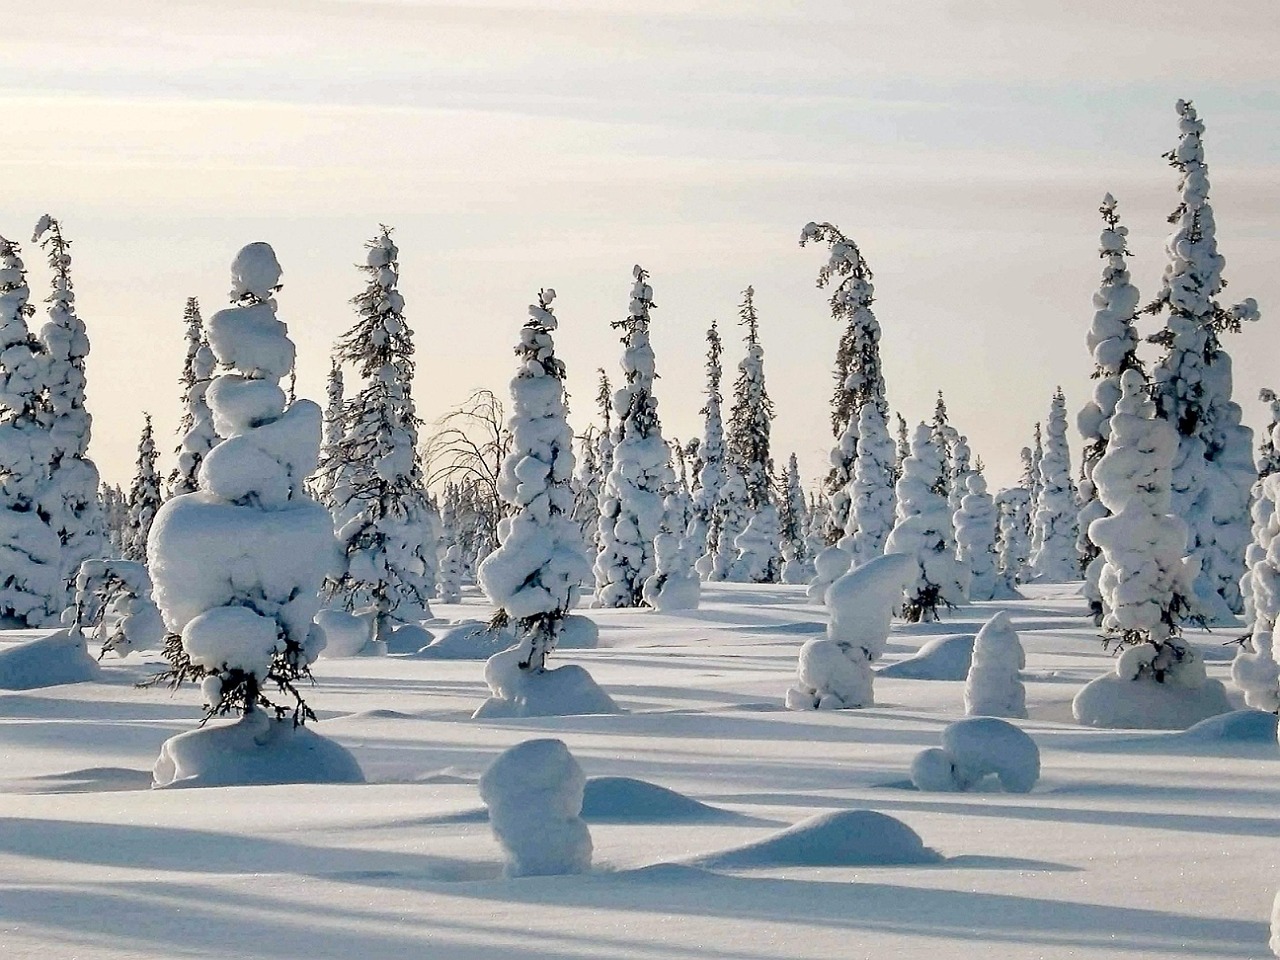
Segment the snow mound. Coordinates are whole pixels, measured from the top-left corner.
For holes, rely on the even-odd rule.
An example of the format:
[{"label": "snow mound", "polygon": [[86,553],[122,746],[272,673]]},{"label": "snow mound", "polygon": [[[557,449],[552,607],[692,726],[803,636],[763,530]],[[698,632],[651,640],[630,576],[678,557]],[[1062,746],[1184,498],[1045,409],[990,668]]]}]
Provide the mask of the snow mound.
[{"label": "snow mound", "polygon": [[433,642],[433,636],[418,623],[405,623],[393,628],[386,642],[387,652],[395,654],[413,654]]},{"label": "snow mound", "polygon": [[[1097,678],[1086,685],[1075,697],[1072,706],[1075,719],[1083,725],[1106,728],[1158,729],[1183,730],[1209,718],[1233,711],[1221,681],[1206,679],[1198,686],[1190,686],[1172,681],[1159,683],[1144,675],[1132,679],[1113,671]],[[1117,669],[1123,664],[1118,660]]]},{"label": "snow mound", "polygon": [[1006,792],[1028,793],[1039,779],[1040,755],[1034,740],[1019,728],[1004,720],[988,717],[975,717],[951,723],[943,731],[941,748],[925,749],[912,761],[911,780],[920,791],[955,792],[974,788],[990,775],[995,775]]},{"label": "snow mound", "polygon": [[665,787],[642,780],[626,777],[598,777],[587,780],[581,813],[586,820],[641,823],[710,822],[741,819],[738,814],[717,808]]},{"label": "snow mound", "polygon": [[592,843],[587,825],[581,818],[585,785],[584,773],[563,742],[556,739],[534,739],[517,744],[500,754],[481,776],[478,789],[488,809],[491,828],[505,852],[507,877],[584,873],[591,867]]},{"label": "snow mound", "polygon": [[784,867],[793,866],[871,866],[927,864],[940,862],[942,858],[937,852],[925,846],[919,835],[911,828],[895,818],[869,810],[843,810],[816,815],[761,840],[696,858],[691,862],[700,866],[720,868]]},{"label": "snow mound", "polygon": [[966,679],[964,698],[966,715],[1017,718],[1027,718],[1025,690],[1020,678],[1020,672],[1025,666],[1025,655],[1007,612],[999,611],[983,626],[974,641],[972,664]]},{"label": "snow mound", "polygon": [[1216,715],[1196,723],[1187,729],[1174,735],[1180,741],[1211,743],[1274,743],[1277,738],[1277,715],[1263,710],[1245,709]]},{"label": "snow mound", "polygon": [[418,650],[418,656],[426,658],[452,660],[487,660],[495,654],[516,644],[516,637],[507,630],[494,629],[486,622],[475,620],[462,620],[454,623],[434,634],[434,639]]},{"label": "snow mound", "polygon": [[579,615],[568,615],[563,622],[561,632],[556,643],[556,650],[580,650],[597,648],[599,641],[599,629],[597,624],[589,618]]},{"label": "snow mound", "polygon": [[162,788],[288,784],[295,783],[364,783],[364,776],[354,757],[342,746],[288,720],[271,720],[259,709],[232,723],[212,724],[173,737],[164,743],[153,770],[153,787]]},{"label": "snow mound", "polygon": [[102,669],[87,652],[85,638],[76,631],[61,630],[46,636],[10,647],[0,652],[0,690],[23,690],[96,680],[101,677]]},{"label": "snow mound", "polygon": [[579,715],[618,713],[620,709],[582,666],[572,664],[540,671],[519,669],[521,648],[513,648],[494,655],[486,662],[485,679],[493,695],[476,710],[473,719]]},{"label": "snow mound", "polygon": [[318,612],[314,618],[317,626],[324,636],[324,644],[321,656],[326,659],[354,657],[365,653],[370,645],[374,622],[368,617],[354,614],[341,610],[326,609]]},{"label": "snow mound", "polygon": [[975,638],[973,634],[937,637],[928,641],[912,656],[896,663],[884,666],[877,671],[877,675],[888,678],[945,681],[966,680],[972,661]]}]

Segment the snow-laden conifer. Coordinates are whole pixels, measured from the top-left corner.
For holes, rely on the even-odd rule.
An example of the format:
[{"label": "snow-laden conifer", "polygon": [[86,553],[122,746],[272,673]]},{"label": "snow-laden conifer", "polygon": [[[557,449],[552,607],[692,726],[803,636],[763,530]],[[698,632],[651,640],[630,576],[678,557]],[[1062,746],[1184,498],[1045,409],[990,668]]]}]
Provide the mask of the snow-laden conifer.
[{"label": "snow-laden conifer", "polygon": [[894,524],[896,498],[894,486],[896,447],[888,432],[882,411],[874,402],[863,403],[858,415],[859,443],[850,490],[852,505],[849,525],[851,535],[847,548],[852,555],[854,567],[884,553],[885,542]]},{"label": "snow-laden conifer", "polygon": [[1029,451],[1029,457],[1024,457],[1024,470],[1026,477],[1024,484],[1030,493],[1032,505],[1032,515],[1028,522],[1033,522],[1035,505],[1039,502],[1041,496],[1043,483],[1041,469],[1045,451],[1043,443],[1042,424],[1038,422],[1034,425],[1033,444]]},{"label": "snow-laden conifer", "polygon": [[109,556],[114,558],[123,557],[128,539],[128,506],[127,495],[119,485],[101,483],[99,489],[99,501],[104,523],[104,534],[107,541]]},{"label": "snow-laden conifer", "polygon": [[697,567],[704,578],[713,581],[732,580],[739,553],[737,542],[740,536],[747,530],[751,517],[746,506],[747,491],[744,479],[735,461],[727,458],[724,463],[724,478],[712,509],[707,552],[698,560]]},{"label": "snow-laden conifer", "polygon": [[649,336],[650,312],[654,305],[647,272],[635,265],[628,317],[613,326],[622,329],[624,383],[614,394],[613,409],[617,422],[614,432],[613,463],[601,494],[600,549],[594,565],[597,601],[604,607],[633,607],[642,604],[644,583],[655,571],[654,543],[664,517],[663,492],[670,480],[669,454],[663,438],[654,393],[655,359]]},{"label": "snow-laden conifer", "polygon": [[972,455],[967,436],[956,433],[948,447],[948,459],[949,481],[948,504],[954,513],[961,509],[961,504],[968,491],[968,479],[975,471],[971,459]]},{"label": "snow-laden conifer", "polygon": [[1020,672],[1025,666],[1025,655],[1018,637],[1006,612],[1000,611],[984,624],[975,638],[972,662],[966,679],[964,701],[966,715],[1025,719],[1027,715],[1024,686],[1020,678]]},{"label": "snow-laden conifer", "polygon": [[97,497],[99,474],[88,454],[92,419],[85,405],[85,361],[90,349],[85,325],[76,312],[76,299],[71,276],[70,242],[64,238],[59,221],[45,214],[37,223],[32,240],[41,244],[46,253],[53,287],[47,299],[48,319],[40,328],[39,339],[45,350],[47,400],[44,405],[52,445],[48,477],[41,499],[41,510],[59,537],[61,545],[60,573],[65,601],[69,600],[78,568],[84,560],[102,555],[106,549],[102,532],[103,522]]},{"label": "snow-laden conifer", "polygon": [[781,547],[783,558],[782,581],[791,584],[809,583],[814,572],[806,534],[808,523],[807,508],[801,482],[796,454],[791,453],[784,479],[783,494],[780,501]]},{"label": "snow-laden conifer", "polygon": [[368,253],[360,270],[368,277],[365,289],[352,300],[360,318],[337,343],[336,359],[353,366],[364,382],[346,403],[343,434],[335,452],[332,496],[334,524],[346,561],[342,572],[328,581],[327,591],[347,608],[368,610],[375,617],[375,640],[386,641],[395,625],[430,617],[429,598],[434,591],[435,546],[430,527],[428,499],[417,455],[418,423],[411,396],[413,335],[404,317],[404,300],[399,291],[398,249],[385,226],[366,246]]},{"label": "snow-laden conifer", "polygon": [[1017,586],[1023,579],[1030,554],[1029,519],[1031,500],[1029,492],[1025,487],[1019,486],[1000,491],[995,499],[997,514],[997,579],[994,599],[1021,599],[1022,595]]},{"label": "snow-laden conifer", "polygon": [[128,497],[128,538],[124,555],[125,559],[145,564],[148,560],[147,541],[153,521],[163,501],[160,476],[157,470],[158,453],[155,446],[153,424],[150,414],[144,414],[144,424],[138,444],[135,472]]},{"label": "snow-laden conifer", "polygon": [[701,587],[692,552],[692,542],[682,535],[684,511],[678,491],[674,491],[665,498],[665,518],[654,544],[655,556],[655,572],[646,582],[644,588],[644,600],[650,606],[659,611],[689,610],[698,608]]},{"label": "snow-laden conifer", "polygon": [[[1232,664],[1232,680],[1244,693],[1248,706],[1272,712],[1280,711],[1280,668],[1277,664],[1274,636],[1277,621],[1280,617],[1280,516],[1275,508],[1280,496],[1280,473],[1273,470],[1257,482],[1257,497],[1253,506],[1254,532],[1248,555],[1248,567],[1242,581],[1250,616],[1247,622],[1248,634]],[[1273,440],[1280,440],[1280,428],[1272,427]]]},{"label": "snow-laden conifer", "polygon": [[598,385],[596,399],[603,425],[598,435],[597,452],[600,464],[601,478],[606,477],[612,468],[614,444],[612,422],[612,389],[609,378],[603,369],[598,369]]},{"label": "snow-laden conifer", "polygon": [[[700,411],[704,418],[703,435],[699,448],[700,465],[693,502],[693,516],[688,534],[692,549],[704,557],[712,558],[719,549],[721,534],[721,518],[716,511],[716,505],[727,476],[727,454],[721,408],[722,353],[724,348],[715,321],[706,332],[707,349],[706,372],[706,399]],[[700,561],[700,569],[706,576],[709,572],[712,560]]]},{"label": "snow-laden conifer", "polygon": [[1065,398],[1060,387],[1054,394],[1047,426],[1047,441],[1039,466],[1039,495],[1033,507],[1030,565],[1033,575],[1038,581],[1056,583],[1077,580],[1080,574],[1076,550],[1078,510],[1076,506],[1067,435]]},{"label": "snow-laden conifer", "polygon": [[1135,324],[1140,292],[1131,282],[1127,264],[1127,228],[1120,224],[1116,199],[1107,193],[1100,208],[1104,224],[1100,239],[1100,256],[1104,261],[1100,287],[1093,297],[1094,317],[1085,340],[1094,363],[1092,399],[1078,412],[1076,423],[1083,440],[1078,522],[1077,554],[1087,582],[1086,594],[1095,593],[1100,565],[1093,562],[1101,553],[1089,538],[1088,524],[1106,514],[1092,480],[1093,467],[1106,451],[1110,418],[1120,397],[1119,377],[1128,369],[1143,369],[1137,355],[1139,339]]},{"label": "snow-laden conifer", "polygon": [[1280,470],[1280,453],[1275,445],[1276,429],[1280,424],[1280,399],[1271,388],[1263,388],[1260,392],[1259,400],[1268,405],[1268,422],[1263,431],[1263,439],[1259,446],[1256,464],[1258,478],[1251,489],[1251,542],[1247,548],[1245,558],[1245,570],[1240,583],[1246,626],[1255,623],[1256,611],[1253,595],[1253,569],[1266,555],[1271,539],[1266,532],[1276,510],[1276,504],[1272,497],[1272,488],[1266,484],[1266,478]]},{"label": "snow-laden conifer", "polygon": [[341,447],[346,425],[346,406],[344,374],[337,356],[331,358],[331,366],[326,382],[326,401],[320,458],[318,468],[309,485],[310,493],[333,512],[336,506],[333,500],[333,491],[342,473],[348,469],[341,461]]},{"label": "snow-laden conifer", "polygon": [[186,354],[180,379],[182,413],[179,425],[179,439],[176,465],[168,479],[168,497],[194,492],[198,487],[198,471],[203,460],[219,440],[206,398],[207,389],[214,373],[215,361],[204,336],[202,317],[197,299],[193,297],[188,299],[184,310]]},{"label": "snow-laden conifer", "polygon": [[966,493],[953,517],[953,522],[957,538],[957,558],[967,568],[969,575],[969,599],[976,601],[994,600],[1000,597],[996,547],[997,517],[994,501],[987,489],[987,484],[981,472],[976,470],[968,473],[965,479]]},{"label": "snow-laden conifer", "polygon": [[906,420],[899,412],[896,416],[896,453],[894,473],[895,484],[902,474],[902,465],[906,458],[910,456],[910,442],[908,425]]},{"label": "snow-laden conifer", "polygon": [[18,245],[0,236],[0,615],[22,626],[41,626],[59,614],[62,603],[61,542],[55,531],[40,517],[40,499],[48,479],[53,443],[48,429],[47,372],[44,349],[26,325],[32,314],[24,265]]},{"label": "snow-laden conifer", "polygon": [[935,492],[947,499],[949,511],[953,512],[958,506],[952,503],[953,491],[954,466],[952,450],[959,439],[959,434],[955,427],[950,424],[948,411],[942,391],[938,390],[930,434],[931,441],[943,460],[943,466],[934,488]]},{"label": "snow-laden conifer", "polygon": [[[1256,302],[1250,299],[1231,307],[1222,307],[1217,298],[1226,285],[1223,275],[1225,259],[1217,250],[1215,220],[1208,196],[1210,187],[1202,139],[1204,127],[1190,101],[1178,101],[1180,138],[1177,147],[1165,156],[1179,173],[1179,204],[1169,218],[1175,229],[1166,242],[1167,261],[1159,293],[1145,311],[1166,316],[1165,327],[1150,339],[1166,349],[1154,373],[1158,413],[1177,428],[1180,440],[1173,476],[1174,511],[1190,525],[1190,552],[1201,560],[1197,591],[1198,611],[1213,623],[1243,609],[1239,586],[1249,534],[1249,492],[1256,477],[1252,459],[1252,432],[1241,424],[1241,409],[1232,399],[1232,364],[1219,336],[1258,318]],[[1227,610],[1215,610],[1215,593]]]},{"label": "snow-laden conifer", "polygon": [[902,614],[909,622],[937,620],[939,607],[955,607],[965,602],[967,592],[966,571],[957,559],[951,521],[945,497],[937,491],[939,479],[946,467],[931,439],[930,425],[921,422],[917,427],[911,441],[911,455],[903,462],[903,474],[897,485],[896,522],[885,544],[885,554],[908,554],[916,560],[917,573],[905,586]]},{"label": "snow-laden conifer", "polygon": [[831,421],[836,443],[830,454],[831,469],[826,479],[824,490],[828,501],[826,539],[831,545],[848,534],[847,523],[851,506],[848,489],[853,478],[858,442],[857,432],[859,412],[864,403],[874,402],[887,422],[889,413],[879,351],[880,326],[871,308],[874,301],[873,276],[857,245],[832,224],[810,222],[803,228],[800,243],[825,242],[829,244],[829,258],[816,279],[818,287],[825,287],[835,278],[840,278],[830,298],[832,318],[844,326],[837,352],[834,375],[836,382],[832,400]]},{"label": "snow-laden conifer", "polygon": [[1089,535],[1102,551],[1104,565],[1100,578],[1106,612],[1102,625],[1108,636],[1124,647],[1114,673],[1094,680],[1076,698],[1072,708],[1079,721],[1098,726],[1183,726],[1230,708],[1220,682],[1206,679],[1204,664],[1192,646],[1180,636],[1178,622],[1187,609],[1195,574],[1195,559],[1184,560],[1187,538],[1186,523],[1172,512],[1172,466],[1179,446],[1177,432],[1168,421],[1158,417],[1140,372],[1133,368],[1121,374],[1121,398],[1111,419],[1107,453],[1096,463],[1093,474],[1099,496],[1111,515],[1093,521]]},{"label": "snow-laden conifer", "polygon": [[580,454],[573,486],[574,496],[573,519],[582,533],[584,546],[590,556],[594,556],[598,549],[599,527],[599,501],[604,479],[601,469],[597,432],[594,427],[589,427],[579,439]]}]

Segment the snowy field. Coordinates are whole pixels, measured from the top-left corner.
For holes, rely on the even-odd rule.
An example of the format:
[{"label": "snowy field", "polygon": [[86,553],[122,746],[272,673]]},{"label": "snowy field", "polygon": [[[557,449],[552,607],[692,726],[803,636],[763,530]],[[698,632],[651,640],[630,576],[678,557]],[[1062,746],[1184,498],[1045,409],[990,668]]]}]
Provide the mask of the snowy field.
[{"label": "snowy field", "polygon": [[[1280,752],[1273,736],[1199,740],[1182,734],[1099,731],[1072,724],[1070,700],[1085,682],[1112,668],[1072,586],[1031,588],[1028,601],[968,605],[937,625],[894,626],[884,664],[901,662],[938,635],[972,633],[998,609],[1008,609],[1026,650],[1029,721],[1018,721],[1042,749],[1043,777],[1031,793],[924,794],[909,785],[910,760],[962,714],[963,681],[880,677],[873,709],[790,713],[782,705],[801,643],[822,631],[826,611],[804,600],[804,587],[705,584],[701,610],[677,615],[617,610],[587,612],[601,627],[601,649],[559,653],[556,663],[582,662],[627,712],[618,715],[518,720],[470,720],[487,693],[480,662],[393,657],[319,661],[310,698],[322,720],[315,729],[349,747],[365,769],[368,785],[255,787],[152,791],[150,769],[163,740],[196,724],[200,691],[135,688],[159,660],[106,661],[104,681],[0,695],[0,956],[6,960],[85,958],[311,958],[315,960],[541,960],[568,956],[605,960],[850,958],[907,960],[1049,958],[1259,958],[1267,956],[1267,919],[1279,877]],[[588,875],[505,880],[476,786],[498,752],[525,739],[563,738],[590,778],[633,777],[695,799],[647,795],[633,782],[589,781],[585,813],[595,845],[595,867]],[[734,857],[707,856],[761,840],[814,815],[855,809],[878,811],[909,824],[942,859],[919,865],[813,865],[839,856],[822,832]],[[1192,634],[1210,656],[1210,674],[1226,680],[1229,636]],[[481,599],[435,609],[448,619],[488,614]]]}]

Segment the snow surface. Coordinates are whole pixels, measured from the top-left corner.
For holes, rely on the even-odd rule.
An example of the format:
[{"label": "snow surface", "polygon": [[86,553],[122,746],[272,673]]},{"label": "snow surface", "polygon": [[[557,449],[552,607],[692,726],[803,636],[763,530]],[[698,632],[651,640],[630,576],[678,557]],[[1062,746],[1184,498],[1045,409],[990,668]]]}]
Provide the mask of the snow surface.
[{"label": "snow surface", "polygon": [[901,679],[944,681],[964,680],[970,671],[975,641],[974,635],[951,635],[930,639],[912,656],[884,666],[878,671],[878,675]]},{"label": "snow surface", "polygon": [[[999,610],[1009,610],[1026,654],[1027,721],[1018,721],[1041,748],[1042,778],[1032,793],[920,793],[900,788],[911,759],[962,714],[963,682],[875,678],[878,706],[854,711],[785,711],[779,695],[794,674],[797,643],[823,628],[826,614],[795,585],[709,584],[697,613],[668,616],[648,610],[591,610],[601,632],[599,650],[561,652],[560,661],[585,664],[627,712],[612,715],[469,721],[486,690],[477,662],[365,657],[315,662],[316,731],[351,750],[369,782],[151,791],[150,767],[163,740],[197,726],[200,690],[135,687],[156,667],[139,656],[104,660],[102,680],[0,696],[0,825],[0,939],[6,960],[226,960],[230,957],[333,960],[433,957],[445,960],[688,960],[769,960],[781,956],[908,960],[1249,960],[1267,956],[1275,875],[1275,812],[1280,806],[1280,748],[1272,738],[1189,741],[1190,734],[1119,732],[1079,726],[1071,720],[1071,699],[1083,683],[1114,666],[1074,589],[1030,585],[1027,600],[976,604],[945,615],[942,625],[893,625],[882,663],[908,658],[937,633],[974,633]],[[563,739],[589,778],[630,776],[744,817],[737,820],[591,820],[594,870],[586,875],[504,880],[503,853],[484,821],[448,819],[480,805],[476,779],[502,750],[534,736]],[[872,810],[903,822],[946,859],[932,865],[696,867],[680,861],[766,839],[807,817]],[[448,620],[487,619],[492,609],[470,593],[462,604],[432,604]],[[43,634],[3,631],[0,651]],[[1217,645],[1227,636],[1188,630],[1193,643]],[[1230,664],[1209,662],[1210,677],[1225,678]]]}]

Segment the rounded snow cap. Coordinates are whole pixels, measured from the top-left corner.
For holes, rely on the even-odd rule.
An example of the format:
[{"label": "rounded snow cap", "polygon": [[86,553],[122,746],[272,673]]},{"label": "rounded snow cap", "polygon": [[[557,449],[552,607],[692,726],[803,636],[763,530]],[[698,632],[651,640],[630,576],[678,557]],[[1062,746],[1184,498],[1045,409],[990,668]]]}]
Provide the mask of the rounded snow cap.
[{"label": "rounded snow cap", "polygon": [[232,299],[237,300],[250,295],[259,300],[267,300],[280,286],[282,270],[273,249],[268,243],[259,241],[247,245],[238,252],[232,263]]}]

